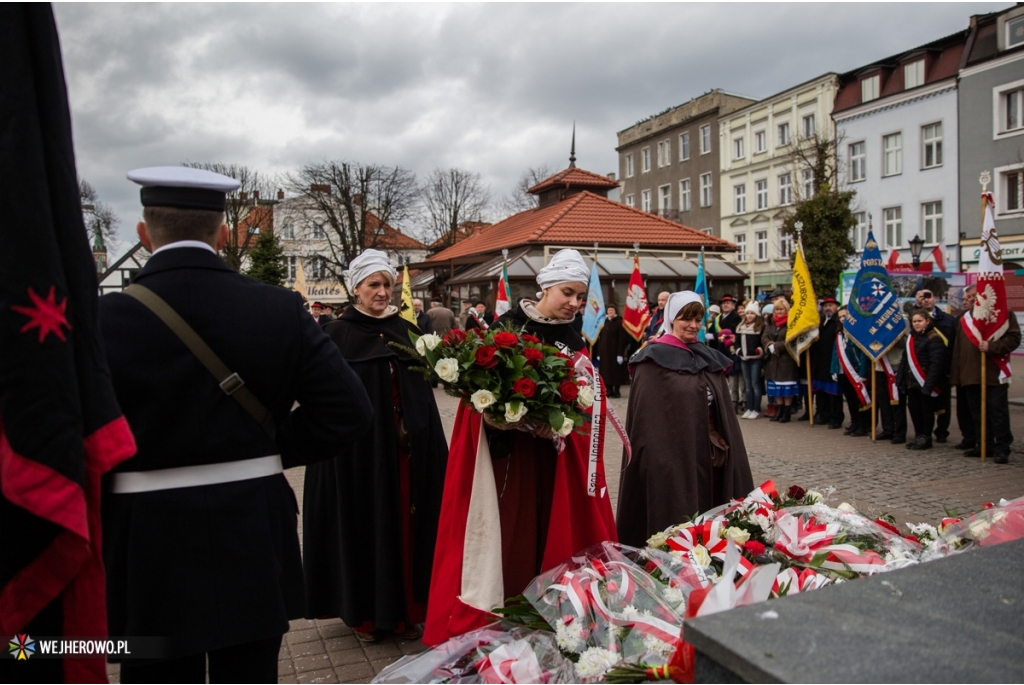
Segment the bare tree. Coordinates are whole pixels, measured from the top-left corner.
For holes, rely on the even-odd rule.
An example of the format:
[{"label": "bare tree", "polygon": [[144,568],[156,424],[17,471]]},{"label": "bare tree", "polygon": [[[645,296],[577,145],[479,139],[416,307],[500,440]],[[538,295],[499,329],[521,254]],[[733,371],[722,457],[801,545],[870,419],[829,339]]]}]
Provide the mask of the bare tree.
[{"label": "bare tree", "polygon": [[491,203],[490,189],[483,185],[480,174],[456,168],[433,170],[422,187],[421,191],[430,237],[439,250],[454,244],[458,238],[458,230],[467,222],[485,222]]},{"label": "bare tree", "polygon": [[80,201],[86,230],[91,242],[95,241],[97,234],[101,237],[109,253],[115,251],[118,243],[117,236],[119,221],[109,206],[99,200],[98,195],[93,186],[84,179],[79,179],[79,185]]},{"label": "bare tree", "polygon": [[413,215],[419,196],[415,175],[405,168],[340,161],[326,161],[304,166],[300,171],[286,175],[286,183],[289,193],[295,198],[290,209],[302,218],[307,226],[315,226],[317,234],[322,231],[328,254],[319,254],[329,275],[337,276],[355,256],[367,248],[386,249],[390,248],[388,233],[382,228],[406,221]]},{"label": "bare tree", "polygon": [[523,172],[512,191],[501,199],[500,204],[501,210],[509,215],[537,207],[539,198],[527,192],[530,188],[554,174],[546,163],[536,167],[531,167]]},{"label": "bare tree", "polygon": [[[222,257],[235,271],[240,271],[247,254],[255,244],[258,233],[255,228],[266,230],[270,229],[270,213],[268,209],[260,210],[259,207],[269,207],[273,197],[274,187],[271,179],[255,169],[244,165],[201,162],[185,162],[185,166],[207,170],[227,176],[239,181],[240,187],[226,196],[225,221],[230,229],[228,241],[222,251]],[[264,222],[266,226],[258,226]]]}]

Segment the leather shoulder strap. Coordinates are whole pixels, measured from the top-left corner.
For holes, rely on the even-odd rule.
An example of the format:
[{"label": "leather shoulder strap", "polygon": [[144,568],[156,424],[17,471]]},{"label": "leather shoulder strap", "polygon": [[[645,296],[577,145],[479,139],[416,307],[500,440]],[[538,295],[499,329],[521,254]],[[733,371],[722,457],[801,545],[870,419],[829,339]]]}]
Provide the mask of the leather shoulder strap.
[{"label": "leather shoulder strap", "polygon": [[148,288],[138,284],[132,284],[123,290],[123,293],[136,299],[161,319],[211,373],[224,393],[232,397],[257,421],[272,440],[276,437],[276,427],[271,413],[245,385],[238,373],[233,373],[187,322],[164,300]]}]

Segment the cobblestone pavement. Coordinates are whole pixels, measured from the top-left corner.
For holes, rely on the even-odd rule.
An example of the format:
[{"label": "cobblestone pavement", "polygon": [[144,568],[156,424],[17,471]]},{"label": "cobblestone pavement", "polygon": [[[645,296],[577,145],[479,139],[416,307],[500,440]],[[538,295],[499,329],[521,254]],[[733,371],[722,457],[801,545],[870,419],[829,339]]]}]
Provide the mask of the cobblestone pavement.
[{"label": "cobblestone pavement", "polygon": [[[926,451],[909,451],[902,445],[844,436],[841,431],[802,422],[779,424],[764,419],[740,421],[756,485],[770,478],[782,488],[794,483],[810,489],[836,488],[829,500],[833,505],[846,500],[867,515],[892,514],[900,522],[937,521],[946,509],[967,512],[978,509],[982,503],[1024,496],[1024,441],[1017,439],[1008,466],[965,457],[951,446],[961,439],[954,419],[949,443]],[[294,620],[282,646],[279,659],[279,683],[368,683],[376,673],[400,657],[425,650],[423,643],[398,640],[389,636],[374,644],[362,644],[340,620]],[[606,470],[613,505],[617,501],[622,443],[610,428],[605,447]],[[457,403],[439,390],[435,392],[446,433],[451,434]],[[1010,412],[1014,435],[1024,439],[1024,406],[1011,405]],[[303,468],[285,472],[302,506]],[[623,387],[624,398],[609,401],[624,421],[629,387]],[[117,682],[117,665],[110,665],[111,682]]]}]

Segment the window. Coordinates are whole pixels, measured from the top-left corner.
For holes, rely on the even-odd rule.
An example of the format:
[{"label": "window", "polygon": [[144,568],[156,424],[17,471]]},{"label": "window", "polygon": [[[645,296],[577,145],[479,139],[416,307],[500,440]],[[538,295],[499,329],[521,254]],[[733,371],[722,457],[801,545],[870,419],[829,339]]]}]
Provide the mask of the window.
[{"label": "window", "polygon": [[922,221],[923,233],[922,237],[926,244],[942,244],[943,238],[942,201],[922,204]]},{"label": "window", "polygon": [[790,131],[788,122],[778,124],[777,129],[777,145],[780,147],[789,145],[790,139]]},{"label": "window", "polygon": [[806,169],[802,171],[803,187],[803,199],[806,200],[814,196],[815,192],[814,173],[813,169]]},{"label": "window", "polygon": [[281,239],[293,240],[295,237],[295,229],[293,221],[289,219],[285,219],[282,223],[281,228]]},{"label": "window", "polygon": [[1018,169],[1001,173],[1003,180],[1002,186],[1006,189],[1003,194],[1005,213],[1014,212],[1021,212],[1024,208],[1024,170]]},{"label": "window", "polygon": [[284,256],[284,262],[287,268],[287,276],[286,280],[290,281],[294,281],[297,277],[298,258],[295,256]]},{"label": "window", "polygon": [[792,204],[792,176],[788,172],[787,174],[783,174],[778,177],[779,195],[779,205],[783,206]]},{"label": "window", "polygon": [[763,131],[756,131],[754,135],[755,139],[754,144],[755,142],[755,153],[762,153],[766,151],[766,132],[762,130]]},{"label": "window", "polygon": [[739,185],[734,187],[734,195],[735,201],[734,205],[736,214],[741,214],[746,212],[746,202],[745,191],[746,189],[745,185]]},{"label": "window", "polygon": [[312,239],[317,240],[324,240],[326,237],[325,229],[323,224],[313,223],[311,226]]},{"label": "window", "polygon": [[902,137],[900,132],[883,137],[884,162],[883,171],[883,176],[887,176],[898,175],[902,173]]},{"label": "window", "polygon": [[657,163],[659,168],[670,164],[670,141],[666,140],[658,143],[657,150]]},{"label": "window", "polygon": [[651,195],[650,190],[643,190],[641,193],[641,209],[646,212],[651,212]]},{"label": "window", "polygon": [[940,122],[922,127],[923,162],[922,167],[927,168],[937,167],[942,165],[942,126]]},{"label": "window", "polygon": [[650,151],[649,147],[642,148],[642,172],[649,172],[651,168],[651,164]]},{"label": "window", "polygon": [[247,232],[251,235],[258,236],[260,233],[260,227],[258,226],[250,226]]},{"label": "window", "polygon": [[760,180],[755,182],[756,209],[761,210],[767,209],[769,205],[768,192],[768,180]]},{"label": "window", "polygon": [[690,158],[689,139],[689,133],[686,132],[679,135],[679,147],[680,155],[679,157],[680,161],[685,161]]},{"label": "window", "polygon": [[685,179],[680,181],[679,188],[680,195],[679,210],[682,212],[691,210],[691,194],[690,179]]},{"label": "window", "polygon": [[905,89],[917,87],[924,84],[924,78],[925,68],[924,59],[920,59],[904,66],[904,85]]},{"label": "window", "polygon": [[632,153],[625,156],[625,176],[629,178],[633,177],[634,173],[634,162]]},{"label": "window", "polygon": [[713,203],[713,199],[712,195],[713,191],[712,184],[712,173],[705,173],[700,176],[701,194],[701,207],[711,207]]},{"label": "window", "polygon": [[864,142],[860,142],[849,145],[850,173],[850,182],[864,181],[866,177],[866,155]]},{"label": "window", "polygon": [[767,231],[759,231],[755,233],[756,261],[768,261],[768,235]]},{"label": "window", "polygon": [[802,117],[803,138],[812,138],[815,134],[815,114],[810,114]]},{"label": "window", "polygon": [[310,261],[310,278],[313,280],[323,280],[326,275],[326,263],[323,257],[315,256]]},{"label": "window", "polygon": [[1006,48],[1008,49],[1019,45],[1024,44],[1024,17],[1017,17],[1006,22],[1007,33],[1006,40]]},{"label": "window", "polygon": [[850,230],[850,240],[856,250],[862,252],[867,238],[867,225],[866,212],[855,212],[854,217],[856,221],[856,225]]},{"label": "window", "polygon": [[902,246],[902,211],[901,207],[887,208],[883,210],[885,236],[887,248],[898,248]]},{"label": "window", "polygon": [[630,207],[634,207],[635,205],[635,198],[633,194],[630,194],[625,197],[625,204]]},{"label": "window", "polygon": [[1024,88],[1017,88],[999,93],[999,110],[997,114],[1000,127],[996,133],[1007,133],[1014,132],[1024,129]]},{"label": "window", "polygon": [[747,257],[746,252],[746,234],[736,234],[734,237],[734,243],[738,246],[737,259],[741,261],[745,261]]},{"label": "window", "polygon": [[734,147],[733,156],[734,159],[740,159],[744,158],[744,137],[738,137],[733,139],[733,145]]},{"label": "window", "polygon": [[671,185],[665,185],[660,187],[659,188],[659,207],[663,215],[668,213],[671,208]]},{"label": "window", "polygon": [[780,234],[779,243],[779,259],[790,259],[793,253],[793,236],[790,234]]},{"label": "window", "polygon": [[870,101],[879,98],[879,88],[880,78],[877,74],[861,81],[861,87],[862,103]]},{"label": "window", "polygon": [[711,129],[710,125],[705,125],[700,127],[701,147],[701,154],[705,154],[711,152]]}]

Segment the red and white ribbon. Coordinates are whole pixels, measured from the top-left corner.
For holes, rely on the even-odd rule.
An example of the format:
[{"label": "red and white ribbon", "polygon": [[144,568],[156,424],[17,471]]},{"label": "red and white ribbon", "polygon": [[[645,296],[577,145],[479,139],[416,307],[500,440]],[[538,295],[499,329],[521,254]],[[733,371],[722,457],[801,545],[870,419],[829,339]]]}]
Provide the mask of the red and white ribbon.
[{"label": "red and white ribbon", "polygon": [[[907,339],[907,355],[910,369],[922,390],[926,388],[926,378],[924,370],[917,357],[914,342],[914,336],[908,334]],[[938,388],[933,388],[931,391],[931,397],[937,397],[940,393]]]},{"label": "red and white ribbon", "polygon": [[885,570],[885,561],[878,553],[871,550],[862,551],[854,545],[834,542],[835,538],[843,531],[839,523],[821,524],[813,516],[809,521],[805,521],[799,516],[785,512],[776,521],[777,538],[773,548],[802,563],[812,563],[821,568],[838,571],[849,571],[869,575]]},{"label": "red and white ribbon", "polygon": [[[999,369],[999,380],[1000,384],[1009,384],[1012,379],[1012,370],[1009,354],[998,356],[989,354],[987,359],[991,359]],[[981,336],[975,325],[971,312],[967,310],[961,318],[961,327],[971,343],[977,348],[981,341]]]},{"label": "red and white ribbon", "polygon": [[475,663],[476,669],[484,683],[493,684],[528,683],[537,683],[546,682],[544,670],[540,665],[535,653],[527,640],[514,640],[509,643],[500,645],[483,659]]},{"label": "red and white ribbon", "polygon": [[869,393],[864,379],[860,377],[853,365],[850,361],[846,349],[846,342],[843,335],[836,335],[836,347],[838,360],[844,374],[855,390],[862,407],[866,407],[871,405],[870,393]]},{"label": "red and white ribbon", "polygon": [[886,376],[887,386],[891,404],[898,404],[900,400],[898,386],[896,382],[896,374],[890,362],[887,357],[882,356],[881,361],[883,370]]}]

